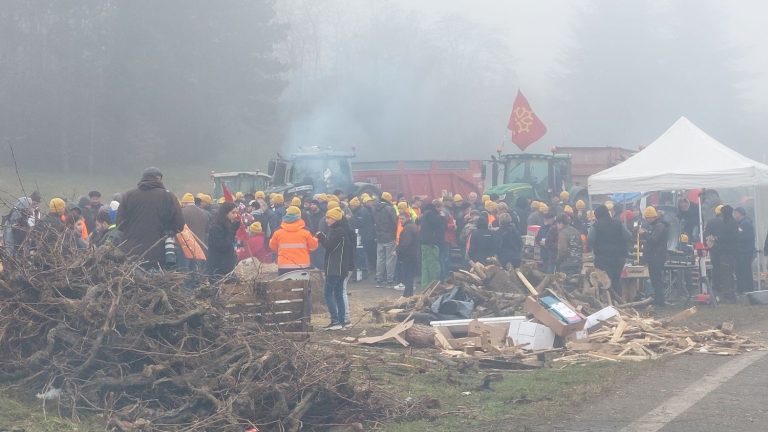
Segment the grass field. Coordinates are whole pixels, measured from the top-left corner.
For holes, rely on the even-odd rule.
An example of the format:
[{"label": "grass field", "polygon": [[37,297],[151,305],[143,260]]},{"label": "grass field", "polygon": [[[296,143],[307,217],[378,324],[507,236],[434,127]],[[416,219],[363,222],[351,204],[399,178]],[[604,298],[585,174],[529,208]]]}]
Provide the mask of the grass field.
[{"label": "grass field", "polygon": [[[78,198],[92,190],[98,190],[103,194],[102,202],[108,202],[113,194],[119,192],[124,192],[135,187],[141,175],[141,171],[126,170],[122,171],[118,168],[112,174],[93,176],[78,173],[63,175],[58,175],[48,172],[42,172],[20,169],[21,185],[13,167],[2,167],[0,171],[0,203],[14,201],[25,192],[29,194],[36,189],[40,190],[45,203],[52,197],[62,197],[76,202]],[[213,186],[210,180],[210,172],[203,167],[164,169],[164,183],[166,187],[180,197],[184,192],[200,192],[211,193]]]}]

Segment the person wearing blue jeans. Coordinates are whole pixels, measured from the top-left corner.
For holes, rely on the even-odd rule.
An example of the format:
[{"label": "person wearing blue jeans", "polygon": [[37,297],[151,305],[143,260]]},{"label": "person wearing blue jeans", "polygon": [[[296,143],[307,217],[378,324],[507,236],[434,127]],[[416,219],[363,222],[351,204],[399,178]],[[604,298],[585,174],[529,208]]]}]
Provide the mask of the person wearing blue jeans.
[{"label": "person wearing blue jeans", "polygon": [[343,212],[337,207],[326,211],[326,222],[328,226],[327,234],[321,232],[317,233],[318,242],[325,248],[325,258],[324,267],[326,279],[324,296],[330,317],[330,322],[326,329],[333,330],[342,329],[347,323],[347,301],[345,297],[345,280],[348,276],[350,271],[354,270],[354,260],[356,249],[356,236],[346,219]]}]

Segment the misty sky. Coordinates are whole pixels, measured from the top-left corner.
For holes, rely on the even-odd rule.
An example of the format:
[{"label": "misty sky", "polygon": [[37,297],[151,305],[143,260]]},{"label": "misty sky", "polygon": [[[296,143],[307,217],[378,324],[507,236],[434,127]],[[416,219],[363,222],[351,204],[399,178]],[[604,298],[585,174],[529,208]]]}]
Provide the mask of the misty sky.
[{"label": "misty sky", "polygon": [[[280,13],[292,26],[293,36],[314,43],[302,45],[304,60],[295,71],[284,99],[317,107],[290,117],[286,145],[292,147],[303,141],[307,135],[316,136],[321,143],[328,141],[357,142],[359,156],[364,159],[401,158],[485,158],[504,138],[506,151],[517,151],[503,134],[515,92],[520,87],[551,132],[546,137],[529,148],[528,152],[545,152],[567,133],[558,120],[558,83],[563,61],[573,40],[573,29],[583,15],[595,6],[592,1],[497,1],[419,0],[359,1],[333,0],[318,2],[303,0],[283,0]],[[365,40],[367,29],[395,10],[417,21],[431,37],[450,39],[453,33],[439,23],[454,19],[478,29],[477,41],[497,39],[509,52],[497,59],[501,68],[507,67],[508,84],[497,82],[482,87],[479,101],[466,101],[484,111],[475,118],[459,112],[457,119],[467,118],[466,130],[457,127],[453,118],[443,135],[441,130],[432,135],[406,132],[389,142],[379,136],[371,138],[371,133],[347,114],[338,115],[348,101],[336,93],[335,102],[304,99],[314,77],[345,64],[354,64],[356,58],[367,54],[338,48],[355,40]],[[758,120],[768,116],[768,26],[764,25],[768,4],[757,1],[714,2],[712,20],[723,26],[722,43],[737,54],[738,61],[732,66],[743,75],[737,85],[745,102],[742,108],[750,113],[743,143],[728,143],[737,136],[722,132],[727,125],[698,125],[727,144],[751,157],[764,160],[768,156],[760,143],[768,142],[768,127]],[[635,148],[661,134],[677,118],[656,118],[649,126],[652,130],[621,143],[610,142],[603,144]],[[399,145],[410,137],[416,142],[430,141],[452,143],[445,146],[413,146],[413,142]],[[407,122],[411,117],[398,118],[394,115],[387,131],[400,132],[396,124]],[[672,2],[653,1],[649,3],[659,10],[666,10]],[[486,74],[487,64],[478,63],[475,75]],[[477,137],[477,143],[465,137],[452,139],[461,134]],[[398,114],[409,109],[393,103]],[[386,91],[370,95],[379,98],[387,98]],[[429,82],[434,77],[425,73],[422,80]],[[392,99],[401,95],[393,88]]]}]

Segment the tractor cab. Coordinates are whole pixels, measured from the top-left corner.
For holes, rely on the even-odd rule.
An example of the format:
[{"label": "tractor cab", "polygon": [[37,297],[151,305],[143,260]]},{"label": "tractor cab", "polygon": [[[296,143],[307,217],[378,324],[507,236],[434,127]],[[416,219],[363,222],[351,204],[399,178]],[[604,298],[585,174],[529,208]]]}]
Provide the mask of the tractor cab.
[{"label": "tractor cab", "polygon": [[223,185],[225,185],[230,192],[234,193],[238,191],[245,193],[254,193],[257,191],[266,191],[272,177],[264,173],[256,171],[254,172],[236,172],[212,173],[211,176],[213,183],[213,197],[218,198],[223,196]]}]

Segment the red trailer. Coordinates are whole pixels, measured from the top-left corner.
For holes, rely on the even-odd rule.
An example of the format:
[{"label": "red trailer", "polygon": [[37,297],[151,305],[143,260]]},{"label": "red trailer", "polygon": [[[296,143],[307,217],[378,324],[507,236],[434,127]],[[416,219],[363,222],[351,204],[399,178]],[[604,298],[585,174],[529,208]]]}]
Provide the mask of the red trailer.
[{"label": "red trailer", "polygon": [[434,198],[441,197],[445,193],[466,195],[472,192],[479,192],[483,190],[483,164],[481,160],[458,161],[434,161],[391,161],[357,162],[352,163],[353,176],[355,181],[372,183],[382,190],[395,194],[402,193],[408,197],[423,196]]},{"label": "red trailer", "polygon": [[557,146],[552,151],[558,154],[569,154],[571,157],[571,170],[572,184],[575,186],[586,187],[588,177],[592,175],[622,162],[637,152],[635,151],[618,147],[605,146],[607,147],[575,147]]}]

